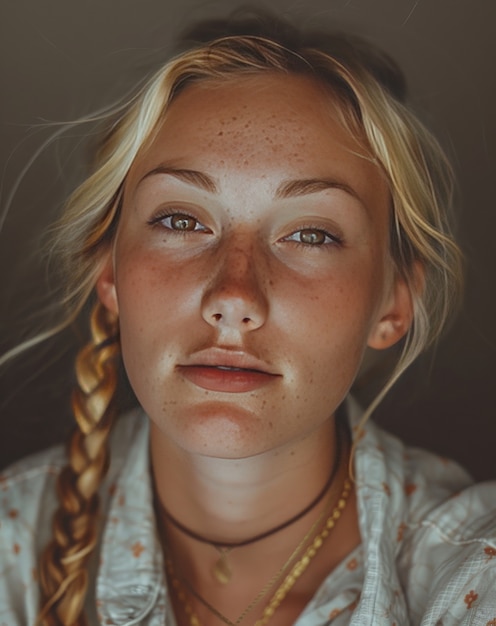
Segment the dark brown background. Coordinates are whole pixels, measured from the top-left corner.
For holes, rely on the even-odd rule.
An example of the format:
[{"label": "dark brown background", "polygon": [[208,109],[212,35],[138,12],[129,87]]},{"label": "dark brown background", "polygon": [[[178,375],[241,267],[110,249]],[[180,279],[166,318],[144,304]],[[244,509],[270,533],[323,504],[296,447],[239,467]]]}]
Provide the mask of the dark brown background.
[{"label": "dark brown background", "polygon": [[[423,120],[435,131],[454,161],[460,188],[460,239],[468,258],[466,298],[462,313],[434,355],[422,358],[398,385],[378,414],[379,421],[408,441],[459,459],[479,478],[496,478],[496,415],[492,393],[495,383],[495,312],[496,227],[495,116],[496,4],[491,0],[277,0],[269,5],[305,23],[343,28],[366,36],[393,54],[408,75],[412,103]],[[74,120],[117,98],[166,56],[171,39],[193,19],[217,16],[243,3],[235,1],[167,0],[2,0],[0,9],[1,47],[1,208],[4,213],[17,179],[32,155],[58,128],[47,123]],[[90,127],[74,129],[45,149],[19,185],[0,236],[0,348],[7,349],[38,326],[27,315],[40,310],[47,290],[46,272],[38,259],[41,232],[54,216],[63,198],[83,174],[87,151],[85,139]],[[0,378],[0,467],[27,453],[60,440],[70,423],[66,392],[71,380],[72,336],[67,333],[41,350],[32,351],[2,370]]]}]

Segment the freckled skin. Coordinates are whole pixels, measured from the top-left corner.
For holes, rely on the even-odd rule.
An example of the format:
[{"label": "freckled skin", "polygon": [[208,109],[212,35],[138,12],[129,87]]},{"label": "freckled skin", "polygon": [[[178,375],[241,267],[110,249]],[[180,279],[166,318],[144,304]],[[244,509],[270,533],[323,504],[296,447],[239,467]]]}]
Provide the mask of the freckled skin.
[{"label": "freckled skin", "polygon": [[[119,313],[123,358],[134,391],[151,419],[155,434],[188,453],[236,459],[276,451],[325,429],[355,377],[365,349],[395,307],[392,273],[387,247],[389,200],[387,185],[377,167],[355,154],[358,147],[332,117],[332,100],[307,78],[279,76],[257,76],[214,85],[206,83],[186,88],[171,105],[163,125],[150,148],[138,157],[126,181],[123,207],[113,254],[98,283],[101,301]],[[177,367],[198,350],[213,345],[246,351],[260,358],[278,377],[266,386],[249,393],[223,393],[200,390],[178,373]],[[284,180],[321,178],[342,181],[354,189],[358,198],[337,188],[297,197],[279,198],[275,192]],[[163,206],[185,210],[210,231],[178,234],[160,226],[147,224]],[[339,230],[345,243],[311,248],[286,239],[293,233],[309,224]],[[161,164],[171,162],[177,167],[203,172],[216,182],[215,194],[168,175],[143,176]],[[227,303],[238,317],[221,328],[212,322],[212,313]],[[256,320],[249,330],[238,319]],[[386,347],[398,339],[397,335],[379,347]]]}]

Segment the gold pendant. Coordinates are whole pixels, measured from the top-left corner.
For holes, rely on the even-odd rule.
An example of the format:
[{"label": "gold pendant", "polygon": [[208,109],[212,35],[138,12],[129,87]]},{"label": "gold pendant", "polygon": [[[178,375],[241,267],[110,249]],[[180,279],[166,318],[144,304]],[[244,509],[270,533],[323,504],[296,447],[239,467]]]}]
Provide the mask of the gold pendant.
[{"label": "gold pendant", "polygon": [[227,556],[230,550],[226,549],[219,548],[220,557],[215,564],[212,569],[212,573],[215,580],[221,584],[224,585],[228,584],[231,580],[232,576],[232,573],[227,560]]}]

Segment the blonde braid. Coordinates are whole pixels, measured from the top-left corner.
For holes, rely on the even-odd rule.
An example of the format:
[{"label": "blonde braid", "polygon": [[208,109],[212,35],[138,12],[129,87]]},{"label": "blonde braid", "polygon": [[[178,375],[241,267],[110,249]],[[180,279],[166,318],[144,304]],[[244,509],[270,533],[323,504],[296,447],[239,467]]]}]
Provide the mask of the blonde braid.
[{"label": "blonde braid", "polygon": [[98,489],[107,470],[109,457],[107,442],[114,416],[114,398],[117,382],[116,360],[119,350],[117,319],[98,302],[94,307],[91,316],[91,327],[92,339],[79,353],[76,359],[77,386],[72,394],[72,407],[78,427],[71,438],[68,451],[69,461],[58,477],[57,487],[60,504],[53,521],[53,538],[41,557],[40,566],[40,577],[44,606],[37,621],[44,626],[86,626],[83,610],[88,583],[87,564],[98,538],[97,524],[99,505]]}]

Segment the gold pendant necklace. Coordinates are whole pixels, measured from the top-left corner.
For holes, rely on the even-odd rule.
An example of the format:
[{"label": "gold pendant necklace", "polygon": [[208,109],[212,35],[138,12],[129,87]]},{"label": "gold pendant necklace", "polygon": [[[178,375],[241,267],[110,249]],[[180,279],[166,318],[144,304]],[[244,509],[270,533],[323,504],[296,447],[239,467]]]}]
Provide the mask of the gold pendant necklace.
[{"label": "gold pendant necklace", "polygon": [[215,580],[221,584],[224,585],[228,584],[231,580],[232,576],[232,572],[228,562],[227,556],[231,551],[232,548],[216,547],[216,548],[220,554],[219,558],[214,565],[212,569],[212,574]]},{"label": "gold pendant necklace", "polygon": [[[282,578],[293,561],[308,542],[325,515],[325,509],[283,566],[235,621],[230,620],[203,598],[186,580],[180,581],[175,572],[171,558],[166,554],[166,566],[172,588],[175,592],[178,599],[189,622],[189,626],[203,626],[187,597],[185,586],[191,595],[207,608],[214,615],[228,626],[239,626],[248,614],[263,598],[274,585]],[[254,626],[266,626],[280,605],[297,581],[306,570],[342,515],[348,501],[352,487],[349,479],[345,479],[343,490],[336,504],[321,530],[310,543],[301,558],[297,561],[276,590],[271,599],[263,611],[261,617],[255,621]]]},{"label": "gold pendant necklace", "polygon": [[333,483],[340,467],[341,453],[339,443],[337,441],[335,462],[326,483],[317,495],[305,508],[289,519],[282,523],[270,529],[259,534],[237,542],[225,542],[221,543],[214,541],[199,534],[187,527],[174,517],[164,506],[156,494],[155,499],[155,505],[162,517],[187,536],[202,543],[208,544],[217,550],[220,556],[213,566],[211,572],[214,579],[221,585],[228,585],[232,578],[232,571],[228,560],[228,556],[233,549],[243,547],[267,538],[281,531],[300,520],[319,504],[323,499]]}]

